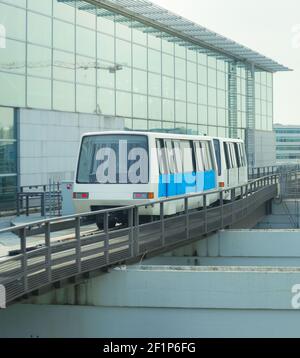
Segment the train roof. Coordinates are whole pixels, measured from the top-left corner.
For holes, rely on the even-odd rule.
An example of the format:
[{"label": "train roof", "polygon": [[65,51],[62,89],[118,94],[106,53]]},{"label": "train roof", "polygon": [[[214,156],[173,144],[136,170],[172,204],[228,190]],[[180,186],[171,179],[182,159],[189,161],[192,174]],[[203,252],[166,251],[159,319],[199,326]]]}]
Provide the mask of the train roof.
[{"label": "train roof", "polygon": [[187,140],[196,139],[201,139],[206,140],[219,139],[223,141],[232,142],[244,142],[243,140],[239,139],[228,138],[215,136],[193,135],[177,134],[158,132],[153,132],[131,131],[100,131],[98,132],[91,132],[85,133],[81,136],[84,137],[88,136],[107,135],[143,135],[154,138],[162,138],[173,139],[171,138],[180,139],[189,139]]}]

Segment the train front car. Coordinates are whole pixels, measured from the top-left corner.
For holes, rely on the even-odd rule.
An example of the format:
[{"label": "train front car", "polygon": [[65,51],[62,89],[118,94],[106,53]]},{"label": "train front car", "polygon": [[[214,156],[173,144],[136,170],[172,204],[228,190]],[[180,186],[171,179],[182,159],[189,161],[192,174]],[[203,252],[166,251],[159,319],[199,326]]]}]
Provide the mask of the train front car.
[{"label": "train front car", "polygon": [[[106,132],[85,134],[82,138],[74,190],[74,203],[77,214],[111,208],[120,208],[131,205],[146,204],[139,207],[140,223],[160,217],[160,204],[155,204],[158,200],[173,199],[164,203],[164,216],[170,216],[175,215],[185,210],[185,201],[179,198],[185,195],[193,195],[188,199],[189,209],[201,209],[203,205],[203,196],[194,194],[206,193],[206,205],[211,205],[219,200],[218,190],[226,190],[223,197],[226,201],[231,199],[231,191],[227,189],[247,183],[247,162],[243,141],[232,139],[213,138],[205,136],[196,136],[156,133],[128,132]],[[113,227],[117,223],[126,224],[128,220],[128,212],[120,210],[109,216],[109,225]],[[103,228],[103,215],[98,215],[97,224],[99,228]]]},{"label": "train front car", "polygon": [[[125,132],[105,132],[103,133],[94,133],[86,134],[82,137],[73,196],[75,209],[77,213],[83,213],[111,208],[117,208],[142,203],[148,203],[158,196],[158,187],[152,184],[154,169],[150,170],[151,152],[151,138],[147,133]],[[124,223],[128,218],[128,214],[120,212],[110,216],[110,226],[114,226],[117,222]],[[97,222],[98,228],[103,228],[103,224],[98,218]]]}]

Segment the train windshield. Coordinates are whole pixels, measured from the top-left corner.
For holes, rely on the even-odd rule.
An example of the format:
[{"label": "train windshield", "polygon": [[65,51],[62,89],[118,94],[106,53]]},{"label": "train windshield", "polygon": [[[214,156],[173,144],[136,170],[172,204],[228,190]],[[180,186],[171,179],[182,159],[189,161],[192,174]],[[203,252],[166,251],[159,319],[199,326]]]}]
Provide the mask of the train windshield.
[{"label": "train windshield", "polygon": [[109,135],[87,136],[83,138],[80,153],[77,175],[77,183],[82,184],[148,184],[149,180],[148,137],[143,135],[123,135]]}]

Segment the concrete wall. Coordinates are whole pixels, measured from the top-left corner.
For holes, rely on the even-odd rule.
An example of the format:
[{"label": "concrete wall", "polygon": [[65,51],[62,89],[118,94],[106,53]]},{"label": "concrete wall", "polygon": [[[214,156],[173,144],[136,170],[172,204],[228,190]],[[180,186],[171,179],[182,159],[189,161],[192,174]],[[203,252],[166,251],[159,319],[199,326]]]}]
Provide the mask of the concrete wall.
[{"label": "concrete wall", "polygon": [[47,184],[50,179],[58,180],[73,179],[79,145],[80,136],[85,132],[89,132],[119,129],[124,129],[123,119],[119,118],[113,118],[96,115],[62,112],[24,109],[19,109],[19,116],[20,154],[20,182],[21,186],[32,185]]}]

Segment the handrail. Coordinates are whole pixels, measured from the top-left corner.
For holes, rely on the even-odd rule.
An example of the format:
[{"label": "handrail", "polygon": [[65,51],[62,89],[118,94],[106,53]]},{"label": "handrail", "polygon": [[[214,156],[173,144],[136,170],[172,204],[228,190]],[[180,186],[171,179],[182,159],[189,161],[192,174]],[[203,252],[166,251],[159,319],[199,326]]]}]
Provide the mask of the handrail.
[{"label": "handrail", "polygon": [[179,200],[183,200],[187,198],[195,198],[210,195],[223,193],[227,193],[234,190],[244,188],[248,186],[267,179],[277,179],[278,175],[277,174],[273,174],[268,176],[258,178],[246,184],[230,187],[220,190],[215,190],[198,193],[193,194],[193,193],[180,196],[153,201],[132,205],[115,208],[99,210],[97,211],[82,213],[53,218],[49,218],[35,221],[24,224],[18,225],[0,230],[0,234],[9,232],[14,231],[21,230],[30,226],[36,226],[49,223],[56,223],[64,221],[73,220],[77,218],[84,217],[89,217],[97,215],[114,213],[122,210],[126,211],[127,210],[143,207],[147,206],[147,207],[163,203],[171,202]]}]

